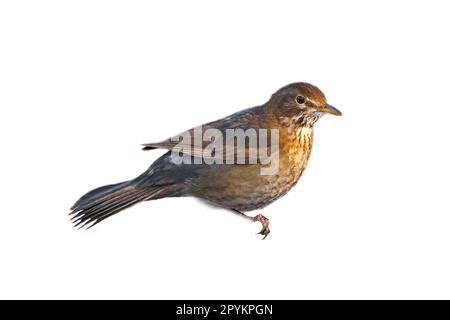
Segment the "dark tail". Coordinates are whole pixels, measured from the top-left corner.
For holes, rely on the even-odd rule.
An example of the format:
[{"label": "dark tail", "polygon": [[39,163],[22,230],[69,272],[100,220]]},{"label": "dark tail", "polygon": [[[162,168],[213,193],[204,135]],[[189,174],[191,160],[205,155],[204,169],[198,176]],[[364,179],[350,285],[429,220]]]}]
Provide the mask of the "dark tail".
[{"label": "dark tail", "polygon": [[75,214],[71,219],[75,226],[81,228],[88,225],[90,228],[105,219],[125,209],[130,207],[139,202],[157,198],[160,198],[162,193],[167,190],[167,186],[138,188],[134,180],[105,186],[92,190],[82,197],[72,206],[70,215]]}]

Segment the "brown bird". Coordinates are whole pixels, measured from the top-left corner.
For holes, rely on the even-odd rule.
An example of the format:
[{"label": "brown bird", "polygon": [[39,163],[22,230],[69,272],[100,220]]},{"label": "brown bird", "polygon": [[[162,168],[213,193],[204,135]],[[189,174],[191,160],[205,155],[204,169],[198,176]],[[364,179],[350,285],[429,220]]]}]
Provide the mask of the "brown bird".
[{"label": "brown bird", "polygon": [[[313,127],[317,120],[325,113],[341,115],[340,111],[328,104],[324,95],[317,87],[307,83],[293,83],[282,88],[273,94],[267,103],[259,106],[247,109],[224,118],[201,126],[202,132],[212,131],[217,139],[219,133],[228,137],[230,130],[237,133],[239,129],[245,132],[263,132],[259,129],[266,129],[272,144],[265,149],[276,164],[275,168],[272,172],[263,174],[262,169],[269,166],[261,161],[261,139],[258,140],[257,148],[244,138],[244,144],[234,143],[238,136],[234,136],[224,144],[216,141],[215,148],[208,149],[213,139],[202,140],[199,144],[184,138],[195,136],[197,129],[191,129],[173,138],[157,143],[145,144],[143,149],[148,150],[160,148],[170,150],[152,164],[150,168],[133,180],[101,187],[89,192],[78,200],[71,209],[72,221],[80,228],[86,226],[91,227],[103,220],[139,202],[169,197],[193,196],[203,199],[216,206],[228,209],[253,221],[260,221],[263,227],[260,233],[265,237],[270,233],[269,220],[260,213],[254,217],[247,216],[244,212],[261,209],[284,195],[296,184],[306,167],[310,156],[313,140]],[[232,160],[233,164],[217,161],[222,155],[223,159]],[[245,157],[242,161],[242,150]]]}]

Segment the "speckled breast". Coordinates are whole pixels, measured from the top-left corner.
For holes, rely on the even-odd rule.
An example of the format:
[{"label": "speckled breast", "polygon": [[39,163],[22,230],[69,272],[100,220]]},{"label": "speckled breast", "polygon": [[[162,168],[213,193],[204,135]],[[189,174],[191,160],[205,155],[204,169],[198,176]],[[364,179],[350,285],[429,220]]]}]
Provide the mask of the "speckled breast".
[{"label": "speckled breast", "polygon": [[303,127],[295,130],[295,135],[289,134],[280,140],[284,142],[280,147],[280,166],[277,174],[266,178],[265,184],[265,188],[257,188],[255,192],[261,193],[260,202],[253,207],[247,208],[245,210],[252,210],[261,208],[271,203],[286,194],[299,180],[307,165],[311,152],[313,140],[313,129],[309,127]]},{"label": "speckled breast", "polygon": [[194,190],[193,195],[202,198],[222,207],[235,209],[242,211],[249,211],[259,209],[264,207],[286,194],[298,181],[307,165],[312,147],[313,135],[313,131],[310,127],[297,129],[288,132],[280,133],[280,141],[284,141],[280,145],[279,169],[274,175],[261,175],[261,165],[232,165],[225,168],[214,168],[214,165],[204,169],[209,171],[207,175],[209,179],[203,179],[194,183],[198,185]]}]

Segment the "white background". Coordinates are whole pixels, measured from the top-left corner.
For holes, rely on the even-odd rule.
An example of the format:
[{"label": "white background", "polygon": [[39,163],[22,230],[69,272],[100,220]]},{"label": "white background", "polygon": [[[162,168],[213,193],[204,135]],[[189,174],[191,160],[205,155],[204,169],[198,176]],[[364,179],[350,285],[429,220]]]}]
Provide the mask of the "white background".
[{"label": "white background", "polygon": [[[0,5],[1,206],[0,215],[0,298],[344,298],[450,298],[449,121],[449,8],[445,1],[225,1],[187,1],[3,1]],[[141,152],[140,143],[158,141],[189,128],[265,102],[281,85],[302,80],[318,85],[332,103],[344,113],[343,117],[326,116],[316,124],[315,144],[310,164],[299,184],[283,198],[260,212],[271,219],[272,234],[264,241],[254,234],[261,228],[226,211],[214,209],[192,198],[166,199],[140,204],[87,231],[74,230],[68,220],[69,207],[84,193],[97,186],[127,180],[143,172],[163,151]]]}]

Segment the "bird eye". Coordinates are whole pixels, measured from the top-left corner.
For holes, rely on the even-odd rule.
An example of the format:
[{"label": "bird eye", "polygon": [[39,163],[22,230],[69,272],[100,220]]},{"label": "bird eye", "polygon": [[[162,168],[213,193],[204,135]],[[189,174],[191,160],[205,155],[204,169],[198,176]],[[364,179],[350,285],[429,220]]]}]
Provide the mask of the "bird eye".
[{"label": "bird eye", "polygon": [[299,104],[304,104],[306,100],[305,101],[305,97],[304,97],[300,95],[296,97],[296,102]]}]

